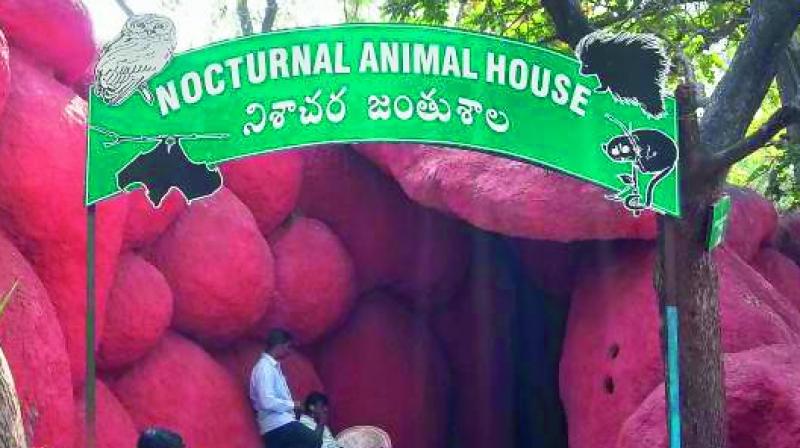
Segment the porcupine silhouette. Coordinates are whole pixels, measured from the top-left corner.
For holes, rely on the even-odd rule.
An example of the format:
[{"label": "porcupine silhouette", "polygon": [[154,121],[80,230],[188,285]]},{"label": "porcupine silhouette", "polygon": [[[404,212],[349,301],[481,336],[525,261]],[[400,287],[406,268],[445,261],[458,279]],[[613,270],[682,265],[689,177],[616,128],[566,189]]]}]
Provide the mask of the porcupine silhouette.
[{"label": "porcupine silhouette", "polygon": [[105,148],[125,142],[157,142],[154,147],[141,153],[116,173],[118,189],[125,190],[134,185],[143,185],[150,203],[157,208],[161,206],[165,197],[173,188],[178,190],[188,202],[212,195],[222,187],[223,181],[220,170],[203,163],[192,162],[187,156],[182,144],[182,140],[217,139],[227,138],[226,134],[200,134],[125,137],[119,136],[112,132],[92,128],[112,137],[112,141],[104,143]]},{"label": "porcupine silhouette", "polygon": [[596,88],[596,92],[610,92],[615,100],[622,103],[639,105],[645,113],[653,118],[660,118],[665,113],[664,100],[666,94],[665,85],[670,66],[663,44],[656,36],[648,34],[614,33],[604,30],[599,30],[587,35],[578,42],[575,52],[581,63],[580,74],[585,75],[595,75],[601,84]]}]

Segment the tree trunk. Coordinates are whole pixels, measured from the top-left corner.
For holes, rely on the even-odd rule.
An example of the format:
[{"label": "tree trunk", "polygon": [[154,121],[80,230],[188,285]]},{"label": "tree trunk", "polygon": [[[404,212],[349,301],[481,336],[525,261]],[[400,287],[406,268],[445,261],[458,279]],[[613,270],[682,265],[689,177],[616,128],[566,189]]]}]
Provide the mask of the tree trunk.
[{"label": "tree trunk", "polygon": [[[699,134],[696,114],[692,113],[680,118],[680,147],[682,176],[681,183],[682,219],[659,216],[658,256],[654,279],[662,311],[662,342],[667,366],[665,306],[676,306],[678,313],[678,353],[680,380],[679,384],[682,444],[682,448],[725,448],[727,441],[726,421],[717,272],[710,254],[705,245],[708,208],[720,195],[722,178],[711,178],[701,170],[703,153],[699,147]],[[688,91],[677,94],[682,110],[692,110],[693,96]]]},{"label": "tree trunk", "polygon": [[[779,64],[778,69],[777,78],[782,104],[786,106],[793,105],[800,106],[800,38],[794,35]],[[796,142],[800,142],[800,123],[789,126],[788,130],[791,141]]]},{"label": "tree trunk", "polygon": [[10,370],[10,369],[0,348],[0,448],[27,448],[24,434],[20,408]]}]

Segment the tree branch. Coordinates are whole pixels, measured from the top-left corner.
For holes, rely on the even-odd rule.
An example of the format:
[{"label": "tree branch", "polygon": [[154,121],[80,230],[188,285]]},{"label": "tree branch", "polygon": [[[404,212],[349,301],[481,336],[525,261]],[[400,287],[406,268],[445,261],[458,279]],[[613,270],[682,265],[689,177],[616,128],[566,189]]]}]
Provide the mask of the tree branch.
[{"label": "tree branch", "polygon": [[459,26],[464,17],[467,4],[467,0],[460,0],[454,23],[454,26]]},{"label": "tree branch", "polygon": [[701,121],[701,128],[703,149],[714,152],[723,151],[743,137],[763,99],[776,72],[778,62],[800,20],[800,0],[754,0],[751,7],[751,15],[747,34],[739,46],[731,64],[712,95]]},{"label": "tree branch", "polygon": [[582,37],[592,32],[593,29],[580,6],[580,0],[541,0],[541,4],[553,20],[557,33],[557,37],[574,48]]},{"label": "tree branch", "polygon": [[674,49],[675,54],[674,61],[674,65],[680,68],[686,84],[693,88],[697,106],[701,107],[705,106],[708,102],[704,87],[697,79],[693,64],[680,46]]},{"label": "tree branch", "polygon": [[277,0],[267,0],[267,5],[265,9],[265,13],[261,28],[261,32],[268,32],[272,30],[276,17],[278,11],[278,7]]},{"label": "tree branch", "polygon": [[753,134],[728,147],[723,151],[715,153],[711,161],[711,169],[715,172],[721,172],[766,145],[777,134],[792,124],[800,122],[800,108],[789,106],[784,106],[771,116],[767,122]]},{"label": "tree branch", "polygon": [[128,17],[134,16],[135,14],[132,9],[128,6],[125,0],[115,0],[120,9],[122,9]]},{"label": "tree branch", "polygon": [[[794,36],[779,64],[777,78],[782,104],[800,107],[800,39]],[[800,125],[793,125],[788,128],[789,138],[795,142],[800,142]]]},{"label": "tree branch", "polygon": [[247,0],[237,0],[237,14],[239,19],[241,30],[243,35],[249,35],[253,34],[252,20],[248,9]]}]

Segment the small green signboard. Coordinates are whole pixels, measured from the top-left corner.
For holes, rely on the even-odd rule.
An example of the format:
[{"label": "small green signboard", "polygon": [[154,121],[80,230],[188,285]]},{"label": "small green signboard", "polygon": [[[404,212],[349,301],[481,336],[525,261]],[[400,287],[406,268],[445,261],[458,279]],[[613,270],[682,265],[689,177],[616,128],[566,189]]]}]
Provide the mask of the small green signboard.
[{"label": "small green signboard", "polygon": [[713,250],[723,242],[725,233],[728,227],[731,208],[731,201],[730,196],[725,195],[712,206],[710,215],[708,232],[707,247],[709,251]]},{"label": "small green signboard", "polygon": [[[152,18],[144,24],[129,21],[119,38],[104,49],[90,96],[86,205],[143,186],[156,206],[173,187],[189,198],[210,194],[222,184],[218,163],[280,149],[337,142],[419,142],[478,150],[548,167],[611,190],[610,197],[637,213],[646,208],[679,217],[676,104],[673,98],[664,99],[657,118],[634,102],[619,100],[595,74],[583,74],[579,59],[517,41],[453,29],[397,24],[357,24],[283,31],[240,38],[175,55],[167,50],[176,30]],[[135,38],[141,29],[147,29],[149,38],[163,34],[163,42],[139,46]],[[171,181],[154,186],[169,170]]]}]

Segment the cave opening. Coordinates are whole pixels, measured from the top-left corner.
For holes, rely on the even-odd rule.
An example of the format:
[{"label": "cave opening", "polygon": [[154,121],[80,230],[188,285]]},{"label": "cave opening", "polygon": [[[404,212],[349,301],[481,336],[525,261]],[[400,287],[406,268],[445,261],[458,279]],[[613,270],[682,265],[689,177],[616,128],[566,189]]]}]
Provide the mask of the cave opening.
[{"label": "cave opening", "polygon": [[[471,385],[459,381],[458,362],[450,362],[456,369],[450,418],[452,423],[447,446],[454,448],[469,447],[494,442],[491,446],[515,448],[568,448],[566,419],[559,393],[558,370],[569,305],[567,297],[557,297],[541,289],[524,267],[517,242],[512,238],[471,228],[472,249],[469,271],[471,293],[466,295],[473,310],[473,337],[481,341],[463,341],[474,348],[474,370],[469,377],[476,381],[472,386],[484,389],[480,391],[465,390]],[[465,408],[476,411],[470,416],[458,416]]]}]

